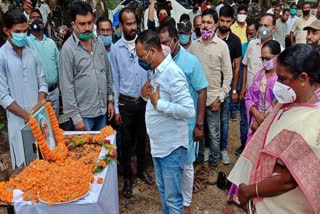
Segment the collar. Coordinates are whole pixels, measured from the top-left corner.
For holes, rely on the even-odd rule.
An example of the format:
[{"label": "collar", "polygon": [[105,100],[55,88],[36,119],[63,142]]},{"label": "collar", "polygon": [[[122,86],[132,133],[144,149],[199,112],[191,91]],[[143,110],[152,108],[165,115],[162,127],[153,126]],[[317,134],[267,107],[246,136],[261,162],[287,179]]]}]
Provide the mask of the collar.
[{"label": "collar", "polygon": [[135,41],[137,37],[137,34],[135,38],[135,39],[131,41],[127,41],[124,37],[123,32],[122,35],[120,39],[118,40],[122,42],[119,42],[119,47],[127,46],[127,44],[131,42],[135,42]]},{"label": "collar", "polygon": [[166,69],[166,68],[172,60],[171,54],[168,54],[164,60],[160,63],[156,69],[155,67],[155,74],[160,73]]},{"label": "collar", "polygon": [[218,28],[216,34],[220,39],[225,40],[227,40],[225,41],[229,40],[229,38],[231,34],[231,29],[229,29],[227,37],[223,39],[221,38],[220,37],[218,34],[219,29]]},{"label": "collar", "polygon": [[246,23],[242,26],[238,24],[238,21],[235,21],[234,25],[236,26],[234,27],[241,28],[246,28],[247,27],[247,23],[245,22]]},{"label": "collar", "polygon": [[180,45],[179,46],[179,50],[175,57],[172,59],[174,60],[184,51],[186,50]]},{"label": "collar", "polygon": [[[217,43],[218,41],[218,37],[216,32],[213,38],[209,43],[209,44],[212,43]],[[198,42],[205,44],[204,43],[202,39],[202,37],[201,37],[195,41]]]},{"label": "collar", "polygon": [[[13,48],[12,44],[7,40],[5,44],[2,46],[9,51],[14,52],[12,53],[16,53]],[[23,54],[26,49],[26,47],[25,45],[22,49],[22,52]]]}]

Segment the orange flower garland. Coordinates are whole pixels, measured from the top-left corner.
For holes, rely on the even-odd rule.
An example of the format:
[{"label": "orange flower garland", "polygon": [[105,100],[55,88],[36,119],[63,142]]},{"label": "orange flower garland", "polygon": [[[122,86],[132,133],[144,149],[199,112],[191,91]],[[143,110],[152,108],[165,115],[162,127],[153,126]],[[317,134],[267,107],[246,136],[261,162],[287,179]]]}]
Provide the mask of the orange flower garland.
[{"label": "orange flower garland", "polygon": [[46,105],[51,123],[53,131],[55,138],[58,143],[58,145],[52,151],[47,145],[35,118],[33,116],[28,122],[31,128],[33,134],[36,140],[42,154],[46,160],[55,161],[62,161],[66,159],[68,152],[68,150],[64,143],[64,137],[63,132],[59,127],[59,125],[56,117],[54,111],[50,102],[48,102],[44,105]]}]

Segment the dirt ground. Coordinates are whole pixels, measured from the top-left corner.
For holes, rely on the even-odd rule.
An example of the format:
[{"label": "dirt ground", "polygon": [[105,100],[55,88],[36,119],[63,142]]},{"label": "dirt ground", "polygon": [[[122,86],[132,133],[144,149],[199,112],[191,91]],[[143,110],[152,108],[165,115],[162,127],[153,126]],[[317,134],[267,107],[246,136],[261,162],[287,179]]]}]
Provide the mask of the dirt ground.
[{"label": "dirt ground", "polygon": [[[161,214],[162,212],[160,197],[157,187],[155,185],[151,187],[143,183],[139,178],[136,182],[133,189],[133,197],[129,199],[124,198],[121,193],[123,185],[123,180],[121,176],[119,176],[119,193],[120,213],[127,214]],[[192,213],[197,214],[208,214],[231,213],[245,213],[234,205],[227,205],[226,200],[227,191],[220,190],[216,185],[212,186],[208,185],[206,189],[193,195],[192,208]],[[229,140],[229,144],[228,149],[231,160],[231,164],[227,165],[219,164],[218,171],[222,171],[226,173],[229,173],[237,158],[234,153],[240,143],[239,132],[239,118],[237,122],[230,121]],[[0,134],[0,159],[10,163],[10,154],[6,134]],[[154,178],[154,174],[151,160],[149,163],[148,170]],[[0,181],[5,180],[7,176],[6,174],[0,174]],[[0,208],[0,214],[8,214],[4,208]],[[13,172],[10,170],[11,166],[9,166],[9,175]],[[227,207],[228,212],[224,211]]]}]

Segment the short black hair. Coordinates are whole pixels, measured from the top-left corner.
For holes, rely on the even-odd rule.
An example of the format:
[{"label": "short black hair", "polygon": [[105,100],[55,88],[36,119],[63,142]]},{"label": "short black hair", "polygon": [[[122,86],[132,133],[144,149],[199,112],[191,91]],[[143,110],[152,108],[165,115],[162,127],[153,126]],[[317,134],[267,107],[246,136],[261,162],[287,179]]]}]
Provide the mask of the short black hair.
[{"label": "short black hair", "polygon": [[171,14],[170,10],[166,7],[159,7],[159,8],[157,12],[157,16],[159,19],[159,15],[161,10],[165,10],[167,12],[168,16],[171,16]]},{"label": "short black hair", "polygon": [[276,23],[276,19],[274,15],[270,13],[267,13],[261,17],[262,20],[263,17],[267,17],[268,16],[272,18],[272,23],[275,27]]},{"label": "short black hair", "polygon": [[216,24],[218,21],[218,17],[217,13],[214,9],[210,8],[205,9],[202,13],[202,17],[207,16],[205,15],[209,15],[212,16],[212,17]]},{"label": "short black hair", "polygon": [[148,50],[153,47],[154,48],[160,51],[161,49],[162,51],[160,39],[158,35],[154,31],[150,30],[146,30],[140,33],[135,41],[135,44],[138,44],[140,42],[143,46],[145,50]]},{"label": "short black hair", "polygon": [[237,10],[237,14],[238,13],[242,10],[246,11],[247,13],[247,7],[244,5],[240,5]]},{"label": "short black hair", "polygon": [[247,27],[252,26],[250,25],[254,25],[256,31],[258,31],[259,27],[259,24],[257,20],[255,19],[248,19],[247,22]]},{"label": "short black hair", "polygon": [[99,23],[102,22],[109,22],[112,28],[112,23],[110,19],[106,17],[101,16],[97,19],[96,24],[98,30],[99,28]]},{"label": "short black hair", "polygon": [[183,20],[189,20],[190,22],[190,16],[188,14],[184,13],[180,16],[179,23]]},{"label": "short black hair", "polygon": [[3,19],[3,25],[8,29],[10,29],[15,25],[23,23],[27,23],[27,19],[25,15],[19,10],[17,9],[12,9],[14,10],[9,10],[4,14]]},{"label": "short black hair", "polygon": [[80,1],[76,1],[72,3],[70,13],[71,20],[74,21],[76,20],[76,15],[82,15],[84,16],[90,13],[93,15],[93,11],[91,6],[87,3]]},{"label": "short black hair", "polygon": [[296,78],[303,72],[307,73],[310,78],[310,83],[314,83],[315,82],[320,83],[320,57],[319,52],[310,45],[304,44],[296,44],[298,45],[291,46],[285,49],[277,58],[278,64],[283,66]]},{"label": "short black hair", "polygon": [[289,12],[290,14],[290,9],[286,8],[284,10],[283,8],[282,14],[286,13],[284,12]]},{"label": "short black hair", "polygon": [[34,9],[30,12],[33,13],[35,12],[39,14],[42,20],[43,18],[43,17],[40,10],[37,8]]},{"label": "short black hair", "polygon": [[123,16],[122,18],[123,14],[124,13],[133,13],[133,14],[135,17],[136,18],[135,14],[130,8],[126,7],[122,9],[121,8],[119,15],[119,22],[123,24]]},{"label": "short black hair", "polygon": [[202,17],[202,15],[196,15],[193,20],[193,24],[195,25],[195,21],[198,17]]},{"label": "short black hair", "polygon": [[269,47],[270,50],[272,55],[277,55],[281,53],[281,47],[280,43],[274,40],[269,40],[271,41],[268,41],[264,44],[263,44],[262,48],[267,47]]},{"label": "short black hair", "polygon": [[158,29],[159,34],[160,32],[166,30],[164,31],[168,31],[170,38],[178,38],[178,32],[176,26],[175,20],[174,19],[170,17],[166,17],[160,24],[159,28]]},{"label": "short black hair", "polygon": [[229,17],[233,18],[234,16],[234,10],[230,5],[226,5],[222,7],[219,12],[219,17],[223,16],[224,17]]}]

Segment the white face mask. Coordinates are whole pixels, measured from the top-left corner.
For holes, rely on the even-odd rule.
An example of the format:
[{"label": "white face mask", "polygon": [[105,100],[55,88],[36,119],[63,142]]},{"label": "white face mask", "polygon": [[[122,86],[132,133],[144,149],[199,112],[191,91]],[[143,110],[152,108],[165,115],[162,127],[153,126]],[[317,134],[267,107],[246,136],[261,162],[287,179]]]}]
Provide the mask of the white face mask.
[{"label": "white face mask", "polygon": [[238,22],[242,22],[241,23],[246,21],[247,15],[243,14],[238,14],[237,17]]},{"label": "white face mask", "polygon": [[281,83],[277,81],[275,84],[273,88],[273,92],[275,96],[279,103],[284,104],[293,103],[296,99],[296,94],[294,90],[291,87]]}]

